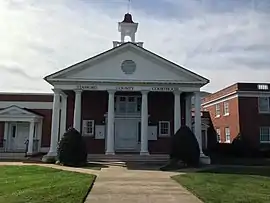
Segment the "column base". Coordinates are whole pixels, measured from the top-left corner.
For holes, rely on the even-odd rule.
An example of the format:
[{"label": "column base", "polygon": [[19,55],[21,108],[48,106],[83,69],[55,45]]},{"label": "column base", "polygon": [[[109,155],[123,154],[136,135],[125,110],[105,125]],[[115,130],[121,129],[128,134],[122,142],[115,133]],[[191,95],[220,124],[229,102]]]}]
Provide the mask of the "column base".
[{"label": "column base", "polygon": [[27,154],[26,152],[27,156],[31,156],[35,153],[31,152],[27,152]]},{"label": "column base", "polygon": [[48,152],[47,154],[42,157],[42,162],[49,163],[55,163],[56,162],[57,152]]},{"label": "column base", "polygon": [[115,155],[115,152],[106,152],[105,155]]},{"label": "column base", "polygon": [[150,155],[148,151],[142,151],[141,150],[140,155],[145,156],[143,155],[147,156]]},{"label": "column base", "polygon": [[211,164],[211,160],[210,157],[207,156],[203,154],[201,154],[200,157],[200,163],[207,165]]}]

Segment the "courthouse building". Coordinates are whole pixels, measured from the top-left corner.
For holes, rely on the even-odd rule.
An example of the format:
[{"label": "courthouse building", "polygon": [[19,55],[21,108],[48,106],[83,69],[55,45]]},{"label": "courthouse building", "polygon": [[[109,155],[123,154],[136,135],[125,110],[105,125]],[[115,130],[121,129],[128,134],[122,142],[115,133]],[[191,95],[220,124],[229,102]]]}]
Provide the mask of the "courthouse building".
[{"label": "courthouse building", "polygon": [[[118,23],[118,30],[121,34],[120,41],[113,41],[113,48],[45,77],[46,81],[53,86],[53,94],[23,94],[1,93],[0,98],[0,134],[2,151],[19,151],[25,148],[25,141],[29,139],[28,150],[28,155],[37,152],[46,152],[48,156],[56,156],[57,143],[67,128],[73,127],[80,131],[85,138],[89,154],[102,154],[113,155],[117,153],[137,153],[142,155],[157,154],[165,154],[169,152],[170,144],[170,137],[183,125],[190,126],[202,147],[202,141],[207,139],[205,132],[208,126],[201,118],[201,102],[200,89],[209,82],[209,80],[145,49],[142,42],[137,42],[135,37],[139,23],[133,22],[131,14],[126,14],[123,21]],[[125,41],[125,37],[130,37],[130,41]],[[191,100],[195,103],[192,109]]]}]

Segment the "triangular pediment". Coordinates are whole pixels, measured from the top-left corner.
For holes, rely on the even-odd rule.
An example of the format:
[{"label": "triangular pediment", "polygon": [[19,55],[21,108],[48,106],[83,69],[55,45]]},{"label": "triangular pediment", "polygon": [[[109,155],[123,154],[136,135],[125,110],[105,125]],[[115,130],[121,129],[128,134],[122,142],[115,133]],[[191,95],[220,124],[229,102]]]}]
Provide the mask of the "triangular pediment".
[{"label": "triangular pediment", "polygon": [[23,109],[17,106],[11,106],[9,107],[8,107],[0,111],[0,117],[40,117],[40,116],[25,109]]},{"label": "triangular pediment", "polygon": [[126,43],[91,58],[69,67],[54,74],[50,75],[45,78],[48,82],[53,83],[53,81],[69,81],[67,80],[76,81],[97,81],[104,82],[108,81],[119,82],[123,81],[134,82],[152,82],[161,83],[166,82],[199,84],[202,86],[208,83],[208,79],[205,78],[182,67],[163,58],[147,50],[132,43]]}]

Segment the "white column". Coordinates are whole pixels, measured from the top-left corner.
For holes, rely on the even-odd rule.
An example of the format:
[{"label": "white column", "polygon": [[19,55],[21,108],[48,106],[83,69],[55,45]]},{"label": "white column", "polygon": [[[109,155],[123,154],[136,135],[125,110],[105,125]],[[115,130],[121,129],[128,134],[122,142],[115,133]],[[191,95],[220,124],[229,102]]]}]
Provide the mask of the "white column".
[{"label": "white column", "polygon": [[201,101],[200,92],[196,92],[194,93],[195,97],[195,128],[194,132],[198,142],[199,144],[201,154],[202,152],[202,147],[201,130]]},{"label": "white column", "polygon": [[109,97],[108,102],[108,116],[107,129],[106,146],[106,155],[113,155],[115,154],[114,149],[114,104],[114,97],[115,91],[111,90],[108,90]]},{"label": "white column", "polygon": [[67,113],[67,95],[62,94],[61,97],[62,98],[61,103],[61,122],[60,126],[61,124],[60,129],[60,139],[61,139],[63,135],[66,131],[66,127]]},{"label": "white column", "polygon": [[73,127],[79,132],[81,132],[81,96],[82,90],[75,90],[75,99],[74,112],[74,116]]},{"label": "white column", "polygon": [[35,122],[33,121],[31,121],[29,125],[30,125],[29,129],[28,148],[27,154],[30,155],[34,154],[33,153],[33,146],[34,132]]},{"label": "white column", "polygon": [[48,156],[56,156],[57,154],[57,147],[58,137],[59,123],[59,119],[60,101],[60,93],[58,89],[54,89],[54,95],[53,106],[52,117],[51,134],[50,149],[47,155]]},{"label": "white column", "polygon": [[38,140],[38,153],[40,151],[41,143],[43,128],[43,120],[40,120],[39,124],[38,122],[38,132],[37,136]]},{"label": "white column", "polygon": [[174,94],[174,133],[175,133],[180,129],[181,125],[181,109],[180,98],[181,92],[177,91],[175,91]]},{"label": "white column", "polygon": [[5,122],[4,135],[4,140],[5,140],[3,144],[4,144],[3,148],[4,146],[4,150],[7,150],[8,146],[7,147],[8,143],[8,137],[9,127],[9,123],[7,122]]},{"label": "white column", "polygon": [[148,91],[141,91],[142,95],[141,112],[141,146],[140,155],[149,155],[148,148]]},{"label": "white column", "polygon": [[186,95],[185,100],[185,120],[186,126],[188,126],[191,130],[192,128],[192,121],[191,106],[191,97],[190,95]]}]

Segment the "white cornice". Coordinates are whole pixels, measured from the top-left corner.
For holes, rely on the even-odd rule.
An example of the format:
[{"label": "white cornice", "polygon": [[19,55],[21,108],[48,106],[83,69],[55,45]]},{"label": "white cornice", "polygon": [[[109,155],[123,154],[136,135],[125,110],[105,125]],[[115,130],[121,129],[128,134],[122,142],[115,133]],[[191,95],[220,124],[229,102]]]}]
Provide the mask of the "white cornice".
[{"label": "white cornice", "polygon": [[210,106],[215,105],[222,102],[227,101],[234,98],[243,97],[270,97],[270,92],[268,91],[234,91],[230,93],[214,99],[201,104],[201,106],[205,108]]}]

